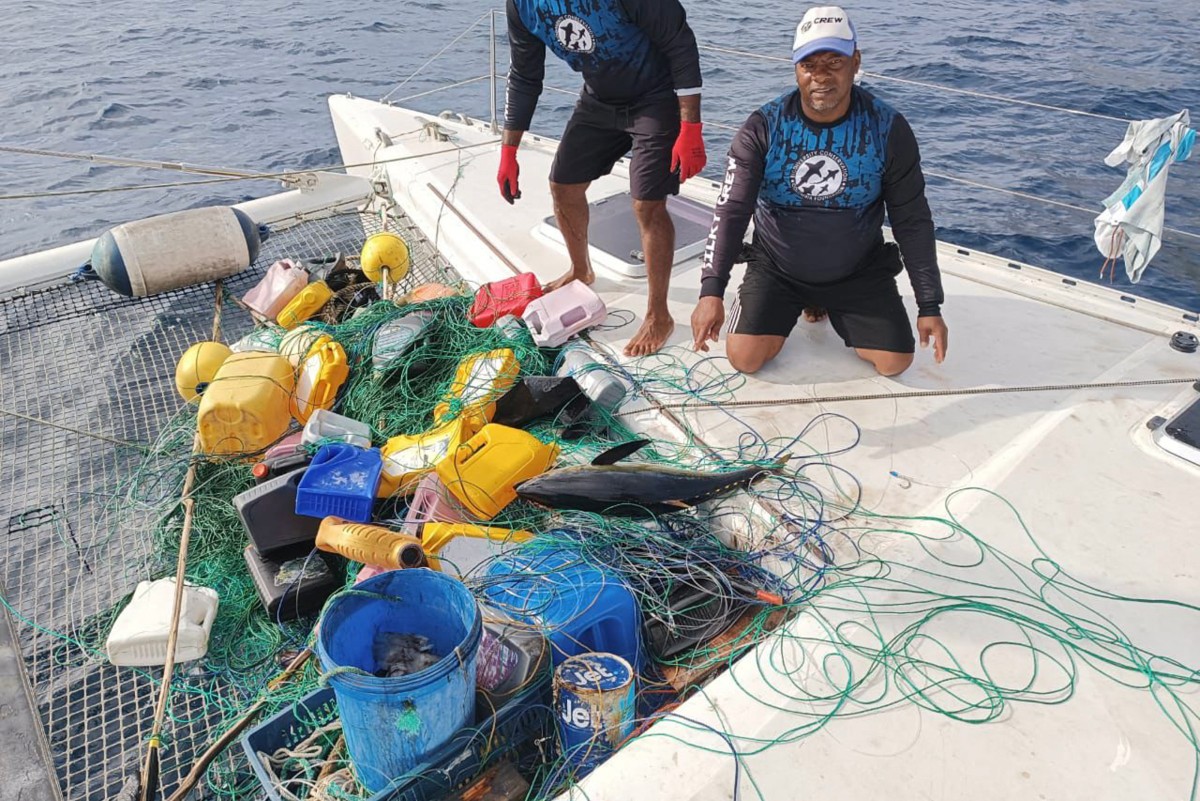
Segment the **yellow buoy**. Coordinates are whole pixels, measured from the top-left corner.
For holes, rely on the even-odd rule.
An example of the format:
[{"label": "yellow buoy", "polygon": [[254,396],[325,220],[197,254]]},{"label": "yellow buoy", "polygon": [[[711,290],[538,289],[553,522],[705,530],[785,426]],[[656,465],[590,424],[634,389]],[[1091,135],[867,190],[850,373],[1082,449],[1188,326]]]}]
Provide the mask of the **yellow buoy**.
[{"label": "yellow buoy", "polygon": [[185,401],[190,403],[198,398],[215,376],[219,368],[232,353],[229,347],[219,342],[205,341],[193,345],[186,350],[177,364],[175,375],[175,383],[178,391]]},{"label": "yellow buoy", "polygon": [[360,269],[371,281],[379,281],[385,270],[390,281],[394,283],[403,279],[408,273],[410,266],[410,257],[408,247],[402,238],[392,233],[385,232],[372,235],[366,241],[360,255]]}]

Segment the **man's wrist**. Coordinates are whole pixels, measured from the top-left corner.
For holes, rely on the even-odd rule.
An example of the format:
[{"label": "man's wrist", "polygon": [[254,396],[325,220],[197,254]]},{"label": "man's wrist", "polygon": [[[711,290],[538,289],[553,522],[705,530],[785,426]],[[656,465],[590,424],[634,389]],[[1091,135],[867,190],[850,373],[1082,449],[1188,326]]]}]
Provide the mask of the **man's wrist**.
[{"label": "man's wrist", "polygon": [[701,286],[700,297],[714,297],[719,300],[723,299],[727,283],[727,281],[719,277],[713,276],[702,279]]},{"label": "man's wrist", "polygon": [[941,317],[940,304],[918,304],[918,317]]},{"label": "man's wrist", "polygon": [[678,94],[678,97],[680,109],[681,121],[688,123],[700,123],[701,119],[701,106],[699,90],[692,94]]}]

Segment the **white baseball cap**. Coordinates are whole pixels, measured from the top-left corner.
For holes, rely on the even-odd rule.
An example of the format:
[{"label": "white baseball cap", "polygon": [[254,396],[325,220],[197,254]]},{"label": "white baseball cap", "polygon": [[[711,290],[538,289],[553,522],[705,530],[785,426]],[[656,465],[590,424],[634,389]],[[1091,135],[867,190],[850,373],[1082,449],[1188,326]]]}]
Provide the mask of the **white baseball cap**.
[{"label": "white baseball cap", "polygon": [[811,7],[797,26],[793,48],[793,62],[797,63],[816,52],[825,51],[833,51],[851,57],[856,50],[857,44],[855,28],[844,10],[836,6]]}]

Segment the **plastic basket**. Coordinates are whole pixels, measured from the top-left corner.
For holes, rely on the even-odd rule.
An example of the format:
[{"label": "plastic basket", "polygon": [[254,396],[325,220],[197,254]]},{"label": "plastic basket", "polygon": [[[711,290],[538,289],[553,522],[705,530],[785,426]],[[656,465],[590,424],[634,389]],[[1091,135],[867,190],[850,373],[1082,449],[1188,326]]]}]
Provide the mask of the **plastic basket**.
[{"label": "plastic basket", "polygon": [[[540,757],[539,748],[545,748],[547,758],[551,757],[554,746],[553,712],[550,703],[550,675],[544,670],[538,681],[512,698],[492,716],[486,702],[477,703],[476,725],[461,730],[406,776],[396,780],[393,786],[371,797],[368,801],[434,801],[466,786],[489,766],[500,760],[523,762]],[[329,688],[318,690],[249,731],[242,739],[242,746],[267,796],[274,801],[283,801],[258,753],[273,754],[279,747],[292,747],[309,735],[313,728],[332,721],[337,714],[333,692]]]},{"label": "plastic basket", "polygon": [[332,688],[322,688],[311,693],[250,730],[240,741],[257,778],[270,801],[284,801],[260,753],[270,755],[280,748],[293,748],[307,737],[317,728],[332,722],[338,717],[336,701]]}]

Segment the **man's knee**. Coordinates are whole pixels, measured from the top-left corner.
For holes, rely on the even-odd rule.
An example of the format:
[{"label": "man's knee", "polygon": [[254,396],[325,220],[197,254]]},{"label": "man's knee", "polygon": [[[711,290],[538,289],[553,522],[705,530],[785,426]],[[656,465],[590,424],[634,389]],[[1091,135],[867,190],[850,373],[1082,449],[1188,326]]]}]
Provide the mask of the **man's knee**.
[{"label": "man's knee", "polygon": [[640,200],[634,199],[633,206],[635,215],[640,224],[644,226],[669,222],[670,218],[666,208],[666,200]]},{"label": "man's knee", "polygon": [[731,336],[727,343],[726,352],[727,357],[732,367],[739,372],[746,374],[752,374],[757,372],[777,355],[782,345],[777,345],[752,341],[748,343],[738,340],[735,336]]},{"label": "man's knee", "polygon": [[586,199],[586,191],[589,185],[588,183],[568,184],[556,183],[552,181],[550,185],[551,196],[556,205],[580,199]]},{"label": "man's knee", "polygon": [[885,376],[895,376],[905,371],[913,363],[914,355],[910,353],[906,353],[875,351],[864,357],[872,363],[879,374]]}]

